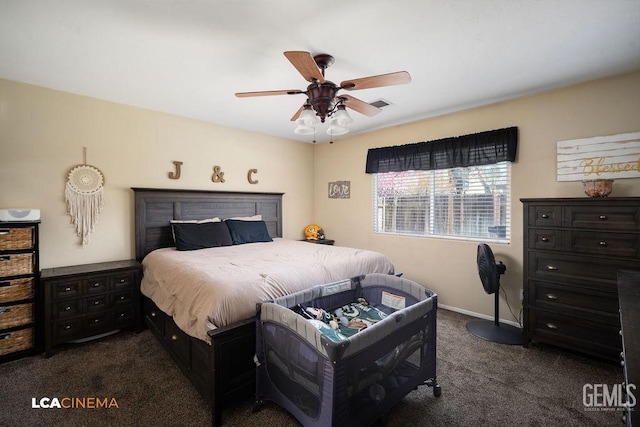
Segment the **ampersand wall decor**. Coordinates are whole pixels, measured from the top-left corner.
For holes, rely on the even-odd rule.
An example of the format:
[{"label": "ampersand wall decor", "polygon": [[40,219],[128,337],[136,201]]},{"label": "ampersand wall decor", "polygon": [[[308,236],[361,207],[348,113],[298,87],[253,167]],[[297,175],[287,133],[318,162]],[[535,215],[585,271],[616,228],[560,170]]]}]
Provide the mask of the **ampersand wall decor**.
[{"label": "ampersand wall decor", "polygon": [[224,176],[224,172],[221,172],[221,167],[219,166],[214,166],[213,169],[214,172],[212,178],[212,182],[217,183],[224,183],[225,181]]}]

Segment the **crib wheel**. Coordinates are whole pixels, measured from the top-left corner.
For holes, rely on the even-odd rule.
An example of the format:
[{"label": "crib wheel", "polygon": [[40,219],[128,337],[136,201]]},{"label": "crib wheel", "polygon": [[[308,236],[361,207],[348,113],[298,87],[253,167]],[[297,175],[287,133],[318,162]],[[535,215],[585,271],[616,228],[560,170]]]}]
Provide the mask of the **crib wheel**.
[{"label": "crib wheel", "polygon": [[255,413],[259,412],[264,404],[264,401],[260,400],[256,400],[254,403],[252,410],[253,413]]},{"label": "crib wheel", "polygon": [[436,398],[441,396],[441,387],[439,384],[435,384],[433,387],[433,391],[434,395]]}]

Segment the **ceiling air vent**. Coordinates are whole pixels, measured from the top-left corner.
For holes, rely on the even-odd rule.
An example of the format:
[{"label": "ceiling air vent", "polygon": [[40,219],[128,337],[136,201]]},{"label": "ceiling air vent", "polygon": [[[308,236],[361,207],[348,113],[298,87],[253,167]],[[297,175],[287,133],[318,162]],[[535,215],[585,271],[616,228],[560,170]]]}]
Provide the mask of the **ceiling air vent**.
[{"label": "ceiling air vent", "polygon": [[378,108],[383,108],[387,106],[391,105],[391,103],[383,99],[379,99],[368,104]]}]

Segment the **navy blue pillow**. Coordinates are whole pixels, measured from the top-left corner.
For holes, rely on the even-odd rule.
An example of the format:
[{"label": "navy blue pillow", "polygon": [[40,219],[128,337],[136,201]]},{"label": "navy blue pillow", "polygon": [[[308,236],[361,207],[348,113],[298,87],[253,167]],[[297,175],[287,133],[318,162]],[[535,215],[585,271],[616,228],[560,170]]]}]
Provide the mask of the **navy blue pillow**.
[{"label": "navy blue pillow", "polygon": [[232,241],[234,245],[258,242],[271,242],[272,240],[268,232],[265,221],[253,221],[231,220],[225,220],[231,235]]},{"label": "navy blue pillow", "polygon": [[176,249],[182,251],[224,246],[231,246],[233,242],[227,226],[222,222],[208,222],[204,223],[172,223],[171,225],[175,238]]}]

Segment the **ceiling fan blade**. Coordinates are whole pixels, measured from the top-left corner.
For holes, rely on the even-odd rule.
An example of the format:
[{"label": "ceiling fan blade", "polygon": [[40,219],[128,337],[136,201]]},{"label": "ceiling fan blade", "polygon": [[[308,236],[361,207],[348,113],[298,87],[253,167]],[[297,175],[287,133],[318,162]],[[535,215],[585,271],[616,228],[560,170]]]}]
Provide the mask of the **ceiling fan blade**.
[{"label": "ceiling fan blade", "polygon": [[340,95],[340,98],[346,99],[346,107],[347,107],[362,114],[370,117],[375,115],[383,111],[379,108],[371,105],[350,95]]},{"label": "ceiling fan blade", "polygon": [[287,58],[298,71],[307,81],[311,82],[315,79],[322,83],[325,81],[321,71],[317,65],[313,57],[309,52],[303,51],[287,51],[283,53]]},{"label": "ceiling fan blade", "polygon": [[292,95],[306,93],[302,91],[297,89],[293,89],[291,90],[283,90],[265,91],[249,92],[245,92],[235,93],[235,96],[240,98],[245,97],[272,96],[275,95]]},{"label": "ceiling fan blade", "polygon": [[380,87],[410,83],[411,81],[411,77],[407,71],[397,72],[379,75],[344,81],[340,84],[341,88],[348,90],[357,90]]},{"label": "ceiling fan blade", "polygon": [[298,119],[301,113],[304,109],[305,104],[303,104],[296,112],[292,117],[292,118],[289,120],[294,121]]}]

